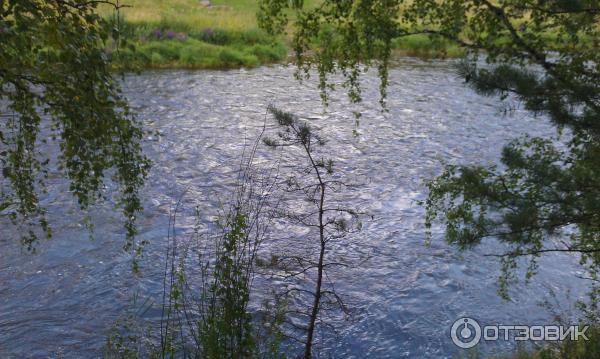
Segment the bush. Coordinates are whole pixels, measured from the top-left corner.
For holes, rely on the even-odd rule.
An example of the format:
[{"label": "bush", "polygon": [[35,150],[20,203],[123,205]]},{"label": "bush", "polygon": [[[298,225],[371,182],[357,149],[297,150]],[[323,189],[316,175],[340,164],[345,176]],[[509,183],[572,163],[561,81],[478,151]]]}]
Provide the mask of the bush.
[{"label": "bush", "polygon": [[211,44],[220,45],[224,45],[228,44],[232,42],[232,37],[230,33],[224,30],[218,29],[207,28],[202,28],[198,33],[191,35],[200,40]]},{"label": "bush", "polygon": [[257,57],[251,54],[245,54],[237,50],[229,48],[223,48],[219,54],[219,59],[223,65],[228,66],[246,66],[251,67],[256,66],[260,63]]},{"label": "bush", "polygon": [[126,49],[119,49],[112,52],[112,61],[118,63],[127,64],[131,64],[137,61],[136,56],[136,55],[132,50],[128,49],[124,48]]},{"label": "bush", "polygon": [[278,61],[284,59],[287,54],[287,50],[284,46],[280,44],[272,45],[265,45],[257,44],[252,47],[250,51],[257,57],[262,61]]},{"label": "bush", "polygon": [[159,65],[164,63],[165,61],[163,57],[158,53],[157,54],[156,52],[151,54],[151,64],[154,65]]},{"label": "bush", "polygon": [[217,58],[219,54],[219,47],[206,44],[199,42],[195,42],[186,46],[181,49],[179,58],[182,64],[189,66],[207,67],[211,67],[217,62]]},{"label": "bush", "polygon": [[243,56],[243,65],[247,67],[255,67],[259,66],[261,62],[259,60],[257,57],[251,54],[247,54]]},{"label": "bush", "polygon": [[181,43],[177,42],[167,41],[154,41],[156,42],[151,42],[147,45],[142,47],[143,50],[153,53],[157,53],[159,54],[168,61],[174,61],[179,59],[180,49],[183,47]]},{"label": "bush", "polygon": [[257,44],[267,44],[273,41],[272,37],[265,32],[259,29],[250,29],[245,31],[240,34],[240,41],[246,44],[252,45]]},{"label": "bush", "polygon": [[261,142],[257,140],[249,155],[244,156],[239,172],[240,181],[233,191],[233,198],[217,221],[217,231],[200,229],[204,218],[200,215],[200,206],[196,207],[196,225],[187,240],[178,238],[175,223],[177,212],[172,215],[168,232],[166,260],[160,326],[156,325],[147,330],[139,315],[147,312],[150,306],[143,304],[141,310],[128,310],[108,333],[105,349],[105,357],[118,359],[133,358],[177,358],[182,357],[215,359],[226,358],[247,358],[276,359],[283,358],[282,350],[284,337],[281,328],[286,304],[277,300],[264,304],[262,310],[256,314],[248,308],[253,291],[254,261],[271,220],[267,199],[275,179],[255,175],[253,164],[256,147]]},{"label": "bush", "polygon": [[456,45],[447,41],[437,39],[435,40],[424,34],[418,34],[420,35],[415,35],[404,37],[394,39],[392,43],[393,48],[404,52],[408,55],[421,57],[432,58],[459,57],[464,55],[464,50]]}]

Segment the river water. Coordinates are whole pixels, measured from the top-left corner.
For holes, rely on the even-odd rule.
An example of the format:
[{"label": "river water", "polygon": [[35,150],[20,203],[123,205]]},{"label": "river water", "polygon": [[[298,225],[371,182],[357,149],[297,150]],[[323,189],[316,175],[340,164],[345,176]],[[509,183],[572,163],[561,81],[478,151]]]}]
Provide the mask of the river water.
[{"label": "river water", "polygon": [[[182,194],[209,213],[214,212],[232,186],[244,143],[255,138],[264,123],[266,106],[272,104],[302,116],[326,136],[340,170],[362,185],[359,193],[349,201],[372,214],[359,235],[351,236],[341,249],[347,261],[361,264],[336,273],[336,290],[347,298],[353,312],[353,319],[338,325],[336,337],[322,340],[319,350],[323,357],[346,358],[450,358],[458,352],[448,336],[453,321],[465,315],[486,323],[521,324],[552,324],[551,314],[538,304],[555,291],[559,309],[584,295],[584,283],[577,280],[577,259],[556,254],[541,261],[539,274],[529,286],[520,283],[512,287],[512,300],[505,302],[496,295],[499,265],[495,259],[483,255],[501,249],[498,244],[488,243],[471,252],[461,253],[443,243],[441,229],[435,229],[432,246],[425,248],[424,211],[416,202],[426,195],[423,182],[439,173],[443,162],[492,164],[496,162],[504,142],[523,134],[552,135],[555,130],[542,118],[534,118],[517,108],[507,114],[497,100],[475,95],[455,74],[451,62],[402,59],[391,69],[387,112],[382,112],[378,103],[378,79],[371,71],[364,76],[364,103],[358,107],[350,104],[343,91],[333,92],[328,109],[323,108],[314,79],[300,83],[293,79],[293,68],[279,65],[247,70],[217,71],[152,71],[124,78],[124,91],[147,129],[153,132],[144,141],[144,149],[155,164],[143,194],[145,211],[139,217],[140,238],[149,241],[141,261],[141,274],[135,277],[130,271],[131,257],[122,251],[123,235],[119,214],[107,203],[97,205],[89,212],[95,228],[91,239],[68,192],[68,185],[56,175],[50,174],[50,192],[44,199],[54,226],[54,238],[39,243],[35,254],[26,253],[18,243],[18,230],[3,221],[0,228],[0,355],[4,358],[84,358],[101,357],[106,330],[130,304],[134,293],[159,303],[169,211]],[[506,350],[514,345],[510,343],[487,343],[481,351]],[[353,109],[363,113],[357,136],[353,136]],[[184,215],[178,228],[184,231],[190,228],[192,220]]]}]

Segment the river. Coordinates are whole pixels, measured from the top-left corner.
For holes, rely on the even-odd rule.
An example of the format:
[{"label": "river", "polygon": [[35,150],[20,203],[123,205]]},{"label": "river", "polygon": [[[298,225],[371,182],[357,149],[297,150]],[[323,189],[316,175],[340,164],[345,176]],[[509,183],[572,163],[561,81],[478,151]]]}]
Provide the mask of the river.
[{"label": "river", "polygon": [[[326,135],[340,169],[362,185],[359,193],[349,201],[369,212],[373,219],[366,221],[361,233],[348,239],[343,247],[345,259],[361,264],[336,274],[337,291],[346,296],[355,316],[345,323],[339,323],[337,336],[321,342],[322,357],[347,358],[449,358],[457,352],[448,335],[453,321],[465,315],[486,323],[523,324],[552,324],[552,314],[538,305],[554,291],[561,306],[585,295],[585,284],[576,279],[577,259],[559,254],[541,260],[539,273],[528,287],[521,282],[511,288],[512,300],[505,302],[496,295],[499,266],[495,259],[483,255],[501,249],[496,242],[462,254],[444,244],[441,230],[435,227],[432,245],[425,248],[424,211],[416,202],[426,195],[423,182],[439,173],[443,162],[488,164],[497,162],[503,143],[522,134],[553,135],[554,131],[544,118],[535,118],[517,107],[505,114],[504,107],[497,99],[481,97],[466,87],[463,80],[456,76],[451,61],[424,61],[407,58],[398,61],[391,70],[386,113],[379,107],[378,79],[372,71],[364,76],[364,104],[352,106],[342,90],[333,92],[328,109],[323,108],[314,79],[300,83],[293,79],[293,68],[281,65],[226,71],[150,71],[124,78],[124,93],[150,133],[144,140],[145,151],[154,163],[143,197],[145,211],[139,216],[140,239],[148,240],[138,276],[131,274],[129,254],[122,252],[123,234],[120,215],[107,203],[97,205],[89,212],[95,227],[91,240],[63,179],[50,173],[50,193],[43,198],[55,230],[52,240],[38,242],[36,254],[27,253],[18,242],[18,230],[4,221],[0,228],[0,353],[3,358],[100,358],[107,329],[129,304],[134,293],[159,303],[169,211],[185,190],[188,201],[199,204],[208,213],[213,213],[232,185],[245,141],[255,138],[263,124],[269,103],[298,114]],[[353,109],[363,112],[358,136],[354,136]],[[515,343],[489,343],[483,351],[505,350]],[[184,214],[178,228],[183,232],[191,227],[193,221]],[[157,308],[146,315],[156,315]]]}]

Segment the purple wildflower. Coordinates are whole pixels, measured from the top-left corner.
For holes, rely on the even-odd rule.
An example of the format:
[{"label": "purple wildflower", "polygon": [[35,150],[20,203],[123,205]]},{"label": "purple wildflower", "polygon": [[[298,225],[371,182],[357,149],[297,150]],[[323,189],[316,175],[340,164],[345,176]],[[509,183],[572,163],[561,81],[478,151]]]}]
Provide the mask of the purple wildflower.
[{"label": "purple wildflower", "polygon": [[175,38],[177,35],[177,33],[173,31],[168,31],[165,36],[167,39],[171,39],[171,40]]},{"label": "purple wildflower", "polygon": [[202,32],[203,37],[208,38],[212,38],[214,35],[214,30],[211,28],[204,28],[203,27]]},{"label": "purple wildflower", "polygon": [[152,31],[152,35],[157,38],[161,38],[163,37],[163,33],[161,29],[160,28],[156,28]]}]

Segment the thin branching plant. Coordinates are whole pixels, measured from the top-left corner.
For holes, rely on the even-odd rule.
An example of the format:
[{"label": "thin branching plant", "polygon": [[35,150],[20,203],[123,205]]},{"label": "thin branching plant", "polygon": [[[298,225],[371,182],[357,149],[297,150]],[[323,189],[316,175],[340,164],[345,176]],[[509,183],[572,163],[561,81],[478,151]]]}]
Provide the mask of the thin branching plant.
[{"label": "thin branching plant", "polygon": [[[290,171],[278,183],[278,187],[287,198],[286,203],[277,211],[278,219],[282,220],[285,226],[292,228],[296,226],[303,230],[308,229],[308,234],[300,238],[294,238],[295,248],[300,254],[286,248],[286,253],[274,256],[270,262],[272,268],[277,269],[278,276],[288,282],[287,288],[280,295],[296,305],[288,310],[287,337],[302,344],[304,351],[303,357],[307,359],[314,356],[316,337],[319,328],[331,326],[324,317],[326,312],[348,313],[348,309],[341,296],[336,292],[334,282],[328,275],[330,268],[348,265],[332,256],[333,247],[343,241],[346,236],[361,230],[360,212],[344,206],[337,198],[339,193],[353,188],[334,175],[334,160],[323,156],[325,140],[315,132],[309,123],[289,113],[270,106],[269,111],[277,122],[278,131],[274,137],[265,137],[263,141],[270,148],[290,151],[292,166],[287,166]],[[307,287],[306,282],[311,283],[311,287]]]},{"label": "thin branching plant", "polygon": [[232,195],[223,206],[216,222],[207,228],[206,219],[200,205],[194,208],[195,225],[188,235],[181,235],[180,221],[186,208],[185,193],[178,200],[170,216],[164,275],[164,283],[161,304],[160,327],[155,329],[152,343],[144,342],[126,330],[133,327],[126,322],[119,333],[111,332],[107,345],[112,358],[129,358],[141,353],[141,357],[169,358],[281,358],[280,349],[283,338],[278,330],[282,315],[279,303],[268,302],[259,310],[249,309],[252,302],[255,257],[266,235],[275,205],[269,198],[277,179],[277,167],[257,171],[253,163],[262,133],[253,144],[245,147]]}]

